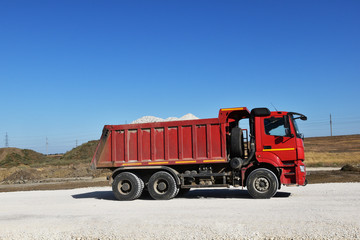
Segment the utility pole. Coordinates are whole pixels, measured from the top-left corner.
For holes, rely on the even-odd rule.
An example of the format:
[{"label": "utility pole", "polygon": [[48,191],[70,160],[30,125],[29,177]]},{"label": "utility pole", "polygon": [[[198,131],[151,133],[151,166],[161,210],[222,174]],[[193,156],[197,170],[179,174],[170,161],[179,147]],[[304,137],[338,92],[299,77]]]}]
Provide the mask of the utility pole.
[{"label": "utility pole", "polygon": [[332,117],[330,113],[330,133],[332,137]]},{"label": "utility pole", "polygon": [[76,147],[78,147],[78,140],[76,140]]},{"label": "utility pole", "polygon": [[8,148],[9,147],[9,143],[8,134],[6,131],[5,140],[5,148]]},{"label": "utility pole", "polygon": [[46,155],[48,155],[48,138],[46,136]]}]

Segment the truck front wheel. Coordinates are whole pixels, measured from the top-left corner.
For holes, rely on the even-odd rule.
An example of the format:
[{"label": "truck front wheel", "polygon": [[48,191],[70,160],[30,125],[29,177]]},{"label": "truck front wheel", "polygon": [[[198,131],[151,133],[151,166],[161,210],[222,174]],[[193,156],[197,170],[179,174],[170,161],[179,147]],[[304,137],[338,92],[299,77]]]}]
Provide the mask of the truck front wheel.
[{"label": "truck front wheel", "polygon": [[158,200],[168,200],[174,198],[177,193],[178,188],[176,184],[175,179],[167,172],[163,171],[159,171],[159,172],[154,173],[150,178],[148,182],[147,188],[152,198]]},{"label": "truck front wheel", "polygon": [[265,168],[259,168],[250,173],[250,174],[247,179],[246,186],[247,184],[247,189],[249,193],[253,198],[262,199],[269,198],[273,197],[276,193],[278,188],[278,180],[275,174],[271,171]]},{"label": "truck front wheel", "polygon": [[141,195],[143,189],[143,185],[141,182],[142,180],[138,178],[135,174],[128,172],[122,172],[116,176],[112,185],[112,187],[115,197],[119,200],[133,200],[137,198]]}]

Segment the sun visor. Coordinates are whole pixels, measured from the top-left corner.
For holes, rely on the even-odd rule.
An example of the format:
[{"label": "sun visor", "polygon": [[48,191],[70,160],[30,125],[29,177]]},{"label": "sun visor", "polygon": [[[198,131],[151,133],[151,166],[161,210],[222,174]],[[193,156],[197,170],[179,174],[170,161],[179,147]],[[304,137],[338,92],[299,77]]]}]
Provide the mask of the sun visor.
[{"label": "sun visor", "polygon": [[251,115],[253,117],[261,117],[270,116],[271,113],[269,109],[267,108],[254,108],[253,110],[252,108]]}]

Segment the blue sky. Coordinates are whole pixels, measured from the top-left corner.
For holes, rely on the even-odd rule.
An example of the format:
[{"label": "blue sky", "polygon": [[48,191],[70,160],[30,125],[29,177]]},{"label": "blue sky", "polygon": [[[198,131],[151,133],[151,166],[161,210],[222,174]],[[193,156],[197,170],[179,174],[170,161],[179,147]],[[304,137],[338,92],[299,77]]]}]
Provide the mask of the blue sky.
[{"label": "blue sky", "polygon": [[279,110],[300,112],[308,115],[308,121],[300,124],[305,136],[329,136],[329,114],[333,114],[333,135],[359,134],[360,115],[359,111],[360,69],[360,1],[355,0],[337,1],[242,1],[238,0],[218,1],[205,0],[191,1],[52,1],[2,0],[0,4],[0,100],[1,104],[0,127],[0,147],[4,146],[7,132],[10,147],[29,148],[44,153],[48,137],[48,153],[66,152],[79,144],[99,138],[103,125],[128,123],[144,115],[151,115],[164,118],[192,113],[201,118],[217,117],[219,108],[243,106],[250,108],[265,106],[273,110],[272,104]]}]

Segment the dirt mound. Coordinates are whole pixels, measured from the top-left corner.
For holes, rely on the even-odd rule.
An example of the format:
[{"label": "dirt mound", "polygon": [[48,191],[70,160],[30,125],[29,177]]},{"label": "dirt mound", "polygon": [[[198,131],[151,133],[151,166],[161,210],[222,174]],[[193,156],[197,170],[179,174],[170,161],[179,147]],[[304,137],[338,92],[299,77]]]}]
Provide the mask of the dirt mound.
[{"label": "dirt mound", "polygon": [[40,153],[38,153],[32,150],[27,149],[7,148],[4,148],[0,149],[0,166],[3,167],[12,167],[22,165],[29,165],[29,166],[37,163],[41,163],[45,161],[46,161],[46,156]]},{"label": "dirt mound", "polygon": [[4,160],[8,154],[15,153],[21,154],[21,149],[15,148],[0,148],[0,162]]},{"label": "dirt mound", "polygon": [[85,163],[90,164],[92,158],[97,146],[98,140],[85,143],[78,147],[71,150],[63,155],[44,155],[35,151],[26,149],[10,148],[0,148],[0,167],[5,168],[18,167],[22,165],[27,166],[34,167],[57,166],[61,166],[81,163]]},{"label": "dirt mound", "polygon": [[65,166],[57,166],[35,167],[30,167],[23,165],[19,167],[5,168],[0,168],[0,184],[34,183],[53,181],[56,179],[57,182],[61,179],[74,179],[86,177],[91,178],[95,178],[108,176],[110,174],[110,170],[102,169],[95,170],[91,169],[89,164],[79,163],[81,164],[72,164]]},{"label": "dirt mound", "polygon": [[347,171],[356,172],[360,172],[360,167],[356,166],[353,166],[348,164],[344,166],[341,168],[341,171]]},{"label": "dirt mound", "polygon": [[22,169],[13,173],[9,176],[4,179],[3,182],[6,183],[25,183],[29,181],[32,181],[36,179],[37,179],[38,174],[37,176],[36,171],[35,169]]}]

